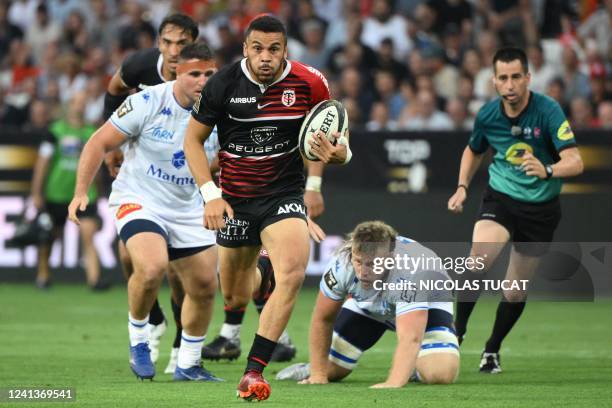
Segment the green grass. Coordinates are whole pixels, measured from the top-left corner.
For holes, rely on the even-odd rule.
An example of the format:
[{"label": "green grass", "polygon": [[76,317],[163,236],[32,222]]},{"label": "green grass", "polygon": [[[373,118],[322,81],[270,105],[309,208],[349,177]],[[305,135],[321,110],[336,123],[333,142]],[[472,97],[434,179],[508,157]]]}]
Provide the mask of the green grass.
[{"label": "green grass", "polygon": [[[471,321],[469,335],[462,347],[462,371],[456,384],[448,386],[409,385],[399,390],[370,390],[367,386],[385,380],[395,342],[393,334],[388,332],[375,347],[364,355],[357,370],[343,383],[324,386],[303,386],[273,380],[274,374],[287,364],[271,364],[266,371],[273,388],[271,399],[264,404],[281,407],[306,406],[311,408],[391,406],[398,407],[505,407],[612,406],[612,353],[611,302],[581,303],[530,303],[502,349],[503,375],[482,375],[477,372],[479,355],[491,327],[496,305],[492,300],[483,300],[476,308]],[[85,287],[58,285],[45,294],[28,285],[0,285],[0,387],[75,387],[78,402],[66,406],[111,407],[226,407],[245,403],[235,398],[235,388],[243,370],[244,357],[252,339],[256,323],[256,312],[252,306],[248,310],[242,333],[244,355],[237,362],[208,363],[207,368],[228,381],[220,384],[172,383],[170,375],[161,374],[167,361],[173,329],[164,336],[157,375],[154,382],[138,382],[128,367],[127,300],[125,288],[116,288],[108,293],[92,294]],[[313,289],[303,290],[289,326],[290,333],[299,350],[297,361],[306,361],[308,325],[316,293]],[[222,320],[222,308],[218,300],[209,340],[217,334]],[[170,313],[168,290],[164,288],[161,297],[163,309]],[[61,405],[36,403],[35,407]]]}]

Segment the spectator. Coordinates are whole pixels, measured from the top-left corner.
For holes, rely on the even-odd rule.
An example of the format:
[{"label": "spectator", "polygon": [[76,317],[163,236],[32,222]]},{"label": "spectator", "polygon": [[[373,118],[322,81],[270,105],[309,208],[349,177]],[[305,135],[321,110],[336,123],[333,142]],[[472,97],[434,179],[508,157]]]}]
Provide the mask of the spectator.
[{"label": "spectator", "polygon": [[63,26],[67,20],[71,12],[76,10],[80,13],[85,13],[86,4],[91,1],[85,2],[77,0],[49,0],[49,7],[51,18],[61,26]]},{"label": "spectator", "polygon": [[459,131],[470,131],[473,129],[474,121],[470,116],[466,106],[461,100],[457,98],[453,98],[447,102],[446,111],[452,123],[452,129]]},{"label": "spectator", "polygon": [[321,22],[315,19],[309,19],[302,22],[300,26],[301,30],[302,38],[304,42],[305,48],[300,58],[300,61],[321,71],[325,69],[329,52],[325,49],[324,42],[324,28]]},{"label": "spectator", "polygon": [[62,38],[62,48],[64,48],[81,56],[84,56],[89,46],[89,33],[87,29],[85,17],[80,11],[75,9],[70,12],[66,20]]},{"label": "spectator", "polygon": [[219,37],[221,46],[216,51],[216,56],[220,67],[226,65],[242,57],[242,43],[238,40],[237,36],[233,33],[228,25],[223,25],[219,27]]},{"label": "spectator", "polygon": [[341,101],[346,110],[351,126],[359,126],[363,124],[362,115],[358,102],[354,98],[348,97],[344,97]]},{"label": "spectator", "polygon": [[374,49],[378,49],[382,41],[386,38],[392,38],[395,49],[395,57],[399,60],[403,60],[412,48],[412,46],[406,34],[407,32],[406,22],[404,18],[394,13],[391,4],[391,0],[373,0],[372,11],[372,15],[364,20],[363,31],[361,38],[364,44]]},{"label": "spectator", "polygon": [[582,97],[576,97],[571,101],[570,106],[570,121],[572,128],[578,129],[582,129],[596,127],[598,126],[596,119],[593,115],[592,107],[590,103],[586,98]]},{"label": "spectator", "polygon": [[590,40],[595,43],[599,53],[601,55],[608,59],[612,58],[611,51],[612,44],[610,40],[612,29],[612,0],[603,0],[603,7],[598,10],[594,13],[584,22],[578,27],[577,33],[580,39],[584,42]]},{"label": "spectator", "polygon": [[607,130],[612,130],[612,101],[605,101],[600,103],[598,107],[598,119],[600,127]]},{"label": "spectator", "polygon": [[123,3],[125,14],[120,25],[118,36],[119,43],[119,47],[122,51],[153,47],[156,36],[156,31],[149,21],[145,19],[146,14],[142,6],[135,0],[131,0]]},{"label": "spectator", "polygon": [[327,21],[317,15],[314,8],[312,0],[297,0],[297,11],[291,17],[287,27],[288,35],[296,39],[302,43],[305,43],[305,39],[302,30],[302,23],[305,21],[315,21],[319,22],[323,32],[324,37],[327,27]]},{"label": "spectator", "polygon": [[404,104],[401,94],[398,92],[397,81],[391,71],[380,70],[375,73],[375,86],[377,94],[377,100],[386,105],[387,111],[387,115],[393,120],[397,120],[401,112],[401,110]]},{"label": "spectator", "polygon": [[377,56],[375,52],[361,41],[363,24],[358,15],[352,15],[347,24],[347,34],[346,32],[347,41],[341,45],[332,50],[328,58],[327,66],[330,72],[335,75],[340,75],[345,68],[349,66],[357,67],[363,75],[370,76],[370,71],[375,68],[377,60]]},{"label": "spectator", "polygon": [[90,125],[99,126],[103,123],[104,97],[105,95],[107,82],[105,77],[100,74],[96,74],[96,75],[89,77],[85,91],[86,100],[83,115],[85,123]]},{"label": "spectator", "polygon": [[387,38],[382,41],[377,53],[377,68],[380,70],[390,71],[398,82],[408,77],[408,71],[406,67],[395,59],[393,50],[394,48],[392,39]]},{"label": "spectator", "polygon": [[546,90],[546,94],[557,101],[560,105],[566,116],[569,116],[569,111],[567,103],[565,101],[565,85],[563,79],[560,77],[556,77],[551,80],[548,84]]},{"label": "spectator", "polygon": [[461,69],[473,79],[476,78],[482,68],[482,64],[481,60],[480,55],[477,50],[471,48],[464,51],[461,67]]},{"label": "spectator", "polygon": [[435,104],[437,108],[441,111],[445,109],[446,103],[446,99],[441,96],[436,94],[435,85],[431,76],[426,74],[423,74],[416,77],[415,83],[416,93],[418,94],[424,91],[433,94],[435,99]]},{"label": "spectator", "polygon": [[441,38],[450,26],[464,38],[470,38],[472,34],[472,17],[474,13],[473,6],[466,0],[427,0],[429,7],[436,11],[437,15],[434,25],[434,30]]},{"label": "spectator", "polygon": [[8,18],[8,14],[9,4],[7,0],[0,0],[0,66],[9,56],[9,50],[11,45],[14,40],[23,39],[23,31],[16,25],[10,22]]},{"label": "spectator", "polygon": [[492,82],[493,74],[492,64],[493,56],[498,46],[497,37],[490,31],[483,31],[478,36],[477,45],[478,43],[478,51],[480,55],[482,68],[474,78],[474,91],[477,98],[487,101],[495,97],[496,93]]},{"label": "spectator", "polygon": [[389,114],[389,110],[386,104],[382,102],[375,102],[372,108],[370,119],[366,124],[366,129],[369,131],[383,131],[385,130],[394,131],[398,129],[397,123],[390,118]]},{"label": "spectator", "polygon": [[207,2],[198,2],[193,6],[194,14],[194,19],[198,25],[200,38],[206,42],[214,50],[220,48],[221,44],[219,36],[219,27],[221,24],[221,20],[214,17],[211,11],[211,4]]},{"label": "spectator", "polygon": [[27,29],[26,36],[26,43],[31,47],[31,54],[36,64],[40,65],[41,60],[45,50],[49,43],[59,41],[61,34],[61,28],[57,22],[51,20],[46,5],[43,3],[38,6],[36,10],[36,18],[34,23]]},{"label": "spectator", "polygon": [[539,44],[532,44],[527,49],[527,53],[529,61],[529,69],[531,76],[531,81],[530,86],[533,91],[541,93],[544,93],[549,82],[556,76],[556,72],[553,66],[547,63],[544,57],[544,52],[542,46]]},{"label": "spectator", "polygon": [[36,9],[39,3],[39,0],[17,0],[11,2],[8,11],[8,19],[12,24],[16,25],[24,32],[34,23],[35,19]]},{"label": "spectator", "polygon": [[434,85],[436,94],[446,99],[453,98],[457,95],[457,87],[459,74],[457,69],[453,66],[446,63],[444,49],[438,46],[433,46],[423,51],[423,54],[428,74],[433,76]]},{"label": "spectator", "polygon": [[417,95],[417,101],[415,109],[413,110],[414,114],[408,117],[404,117],[400,125],[406,130],[417,131],[433,131],[448,130],[452,129],[453,125],[447,114],[436,109],[436,103],[435,96],[432,92],[426,91],[420,91]]},{"label": "spectator", "polygon": [[77,92],[84,91],[87,82],[87,78],[81,71],[81,60],[76,54],[68,53],[60,56],[60,57],[57,63],[61,74],[58,80],[60,92],[60,99],[62,103],[67,103]]},{"label": "spectator", "polygon": [[90,0],[91,11],[93,15],[92,17],[92,21],[89,26],[89,40],[92,46],[102,47],[108,53],[117,43],[117,34],[119,30],[117,20],[112,15],[107,5],[107,0]]},{"label": "spectator", "polygon": [[564,97],[565,101],[569,102],[578,97],[589,98],[591,94],[590,84],[588,78],[584,73],[580,72],[579,61],[576,51],[571,47],[565,47],[562,54],[563,68],[563,78],[565,85],[565,90]]},{"label": "spectator", "polygon": [[484,103],[484,101],[477,99],[474,93],[474,85],[473,78],[468,74],[465,73],[460,76],[458,86],[458,91],[457,98],[467,107],[468,115],[472,117],[476,117],[475,116]]},{"label": "spectator", "polygon": [[361,76],[358,70],[353,67],[349,67],[343,71],[340,80],[340,87],[341,97],[346,97],[354,99],[358,106],[362,118],[368,118],[371,107],[374,101],[374,96],[368,86],[362,86],[363,84]]}]

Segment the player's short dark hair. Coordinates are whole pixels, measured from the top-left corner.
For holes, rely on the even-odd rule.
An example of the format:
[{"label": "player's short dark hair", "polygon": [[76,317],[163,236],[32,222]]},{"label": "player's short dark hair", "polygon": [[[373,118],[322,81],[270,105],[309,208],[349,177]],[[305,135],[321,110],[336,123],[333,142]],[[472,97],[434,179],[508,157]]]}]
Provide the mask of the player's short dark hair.
[{"label": "player's short dark hair", "polygon": [[511,61],[519,60],[523,69],[523,73],[527,73],[529,69],[528,64],[527,56],[524,50],[520,48],[516,47],[504,47],[497,50],[493,58],[493,68],[495,72],[496,67],[496,63],[499,61],[506,63],[513,62]]},{"label": "player's short dark hair", "polygon": [[252,31],[260,31],[266,33],[281,33],[286,43],[287,39],[287,34],[286,29],[283,23],[277,18],[268,14],[257,17],[251,21],[245,32],[245,40]]},{"label": "player's short dark hair", "polygon": [[167,25],[172,25],[180,28],[189,35],[194,41],[198,38],[199,34],[199,30],[197,25],[192,18],[184,14],[177,13],[166,16],[162,21],[159,27],[158,33],[160,37],[164,29]]},{"label": "player's short dark hair", "polygon": [[195,59],[208,61],[214,59],[214,54],[210,47],[206,43],[202,42],[195,42],[185,46],[181,51],[179,55],[179,59],[184,60],[188,60]]}]

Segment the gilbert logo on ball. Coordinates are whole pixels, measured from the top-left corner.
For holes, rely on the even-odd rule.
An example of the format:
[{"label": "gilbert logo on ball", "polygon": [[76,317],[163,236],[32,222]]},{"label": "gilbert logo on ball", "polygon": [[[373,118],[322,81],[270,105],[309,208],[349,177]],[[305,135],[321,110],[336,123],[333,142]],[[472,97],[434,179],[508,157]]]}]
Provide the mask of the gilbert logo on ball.
[{"label": "gilbert logo on ball", "polygon": [[313,139],[314,135],[317,131],[323,132],[325,136],[333,145],[337,142],[332,133],[339,132],[341,136],[345,135],[348,128],[348,116],[346,110],[340,102],[336,100],[325,100],[314,106],[304,119],[299,134],[299,144],[300,150],[303,156],[312,161],[320,160],[312,154],[309,141]]}]

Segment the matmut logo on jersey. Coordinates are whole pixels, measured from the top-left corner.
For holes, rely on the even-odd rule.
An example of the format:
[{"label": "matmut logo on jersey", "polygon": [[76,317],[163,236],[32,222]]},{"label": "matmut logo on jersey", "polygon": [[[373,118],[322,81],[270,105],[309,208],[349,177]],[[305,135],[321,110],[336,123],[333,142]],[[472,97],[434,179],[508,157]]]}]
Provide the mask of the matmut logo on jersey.
[{"label": "matmut logo on jersey", "polygon": [[[173,184],[180,186],[195,186],[195,181],[193,177],[177,176],[173,174],[170,174],[160,167],[151,164],[147,170],[146,174],[150,177],[162,182]],[[184,167],[186,163],[183,149],[174,153],[169,161],[172,165],[172,166],[178,170]]]}]

